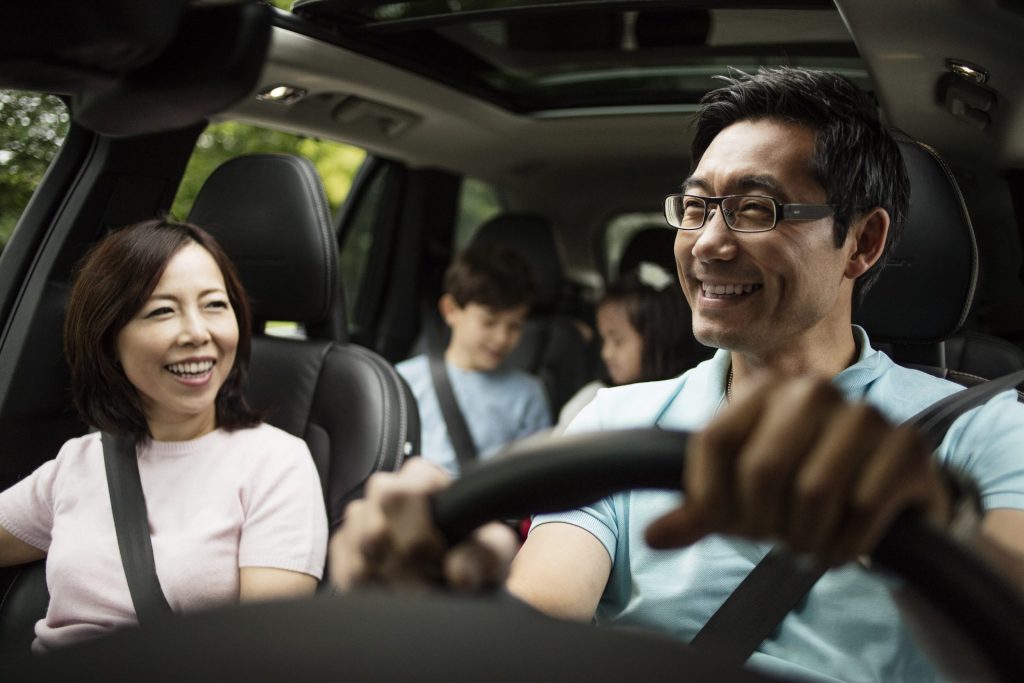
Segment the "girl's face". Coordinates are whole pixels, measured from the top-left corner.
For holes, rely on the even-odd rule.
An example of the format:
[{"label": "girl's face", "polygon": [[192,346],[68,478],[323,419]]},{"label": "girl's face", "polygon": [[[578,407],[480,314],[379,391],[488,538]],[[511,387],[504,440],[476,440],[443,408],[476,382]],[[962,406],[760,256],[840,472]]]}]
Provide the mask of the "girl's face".
[{"label": "girl's face", "polygon": [[624,306],[617,302],[610,302],[600,305],[596,315],[598,331],[602,338],[601,356],[612,382],[616,385],[629,384],[640,380],[642,372],[642,362],[643,340],[639,333],[631,324]]},{"label": "girl's face", "polygon": [[192,243],[182,248],[172,257],[154,291],[138,313],[119,333],[117,339],[118,358],[128,379],[139,393],[151,434],[155,440],[184,440],[200,436],[216,428],[215,398],[233,367],[239,334],[237,321],[226,290],[224,279],[213,257],[200,245]]}]

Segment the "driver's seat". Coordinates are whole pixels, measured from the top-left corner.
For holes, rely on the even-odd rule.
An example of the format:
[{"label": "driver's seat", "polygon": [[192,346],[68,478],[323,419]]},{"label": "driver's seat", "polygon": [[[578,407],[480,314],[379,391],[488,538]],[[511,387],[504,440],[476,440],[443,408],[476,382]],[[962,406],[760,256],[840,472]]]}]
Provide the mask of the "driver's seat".
[{"label": "driver's seat", "polygon": [[964,335],[955,337],[965,322],[973,301],[978,269],[978,251],[970,218],[959,188],[948,166],[931,147],[908,138],[897,138],[910,177],[911,203],[903,234],[888,259],[888,263],[854,315],[854,321],[864,327],[875,346],[887,352],[898,363],[914,367],[968,386],[1012,372],[1024,366],[1024,359],[1019,349],[1008,349],[1009,343],[978,333],[968,333],[972,355],[962,353]]}]

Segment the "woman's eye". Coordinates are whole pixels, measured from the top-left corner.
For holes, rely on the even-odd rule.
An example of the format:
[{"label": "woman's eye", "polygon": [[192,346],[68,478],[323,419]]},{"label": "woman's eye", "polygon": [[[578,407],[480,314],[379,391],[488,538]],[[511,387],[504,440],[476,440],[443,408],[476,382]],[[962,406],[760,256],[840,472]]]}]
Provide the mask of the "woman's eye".
[{"label": "woman's eye", "polygon": [[229,306],[227,301],[223,300],[216,300],[207,303],[207,308],[212,308],[227,309]]},{"label": "woman's eye", "polygon": [[152,318],[161,316],[173,313],[173,309],[171,307],[163,306],[154,309],[148,312],[145,316],[145,318]]}]

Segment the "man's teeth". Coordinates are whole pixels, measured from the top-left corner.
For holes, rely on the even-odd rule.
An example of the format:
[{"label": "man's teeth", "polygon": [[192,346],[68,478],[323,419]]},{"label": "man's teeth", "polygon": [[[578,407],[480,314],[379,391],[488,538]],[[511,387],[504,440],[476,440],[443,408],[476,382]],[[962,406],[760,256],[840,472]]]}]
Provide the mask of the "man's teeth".
[{"label": "man's teeth", "polygon": [[706,283],[702,283],[704,294],[725,295],[749,294],[762,286],[758,284],[738,284],[710,285]]},{"label": "man's teeth", "polygon": [[201,375],[210,371],[214,364],[212,360],[207,361],[178,363],[166,366],[168,370],[177,375]]}]

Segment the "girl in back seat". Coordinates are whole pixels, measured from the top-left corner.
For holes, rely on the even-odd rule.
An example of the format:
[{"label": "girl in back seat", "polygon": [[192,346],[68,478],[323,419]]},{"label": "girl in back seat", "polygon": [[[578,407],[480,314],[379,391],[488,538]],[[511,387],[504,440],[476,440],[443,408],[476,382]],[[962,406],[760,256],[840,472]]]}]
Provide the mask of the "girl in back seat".
[{"label": "girl in back seat", "polygon": [[[608,287],[597,308],[596,317],[601,343],[601,354],[611,386],[673,378],[712,355],[713,349],[700,345],[693,337],[689,307],[679,292],[675,278],[654,264],[642,263],[638,269],[625,275]],[[598,390],[609,385],[603,381],[593,381],[581,388],[561,410],[555,432],[562,433],[575,417],[595,396]]]}]

